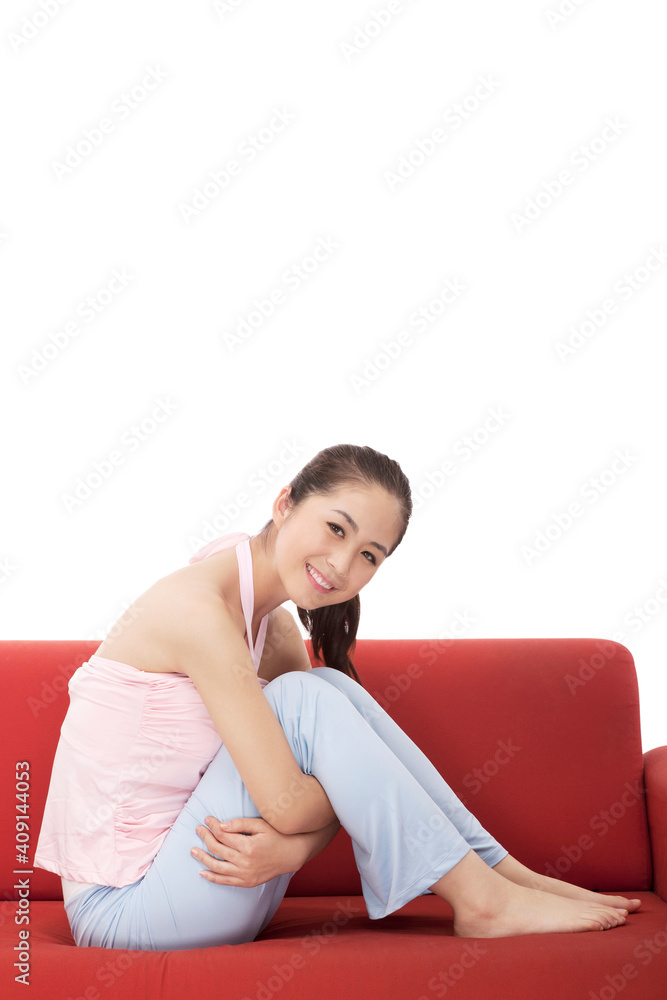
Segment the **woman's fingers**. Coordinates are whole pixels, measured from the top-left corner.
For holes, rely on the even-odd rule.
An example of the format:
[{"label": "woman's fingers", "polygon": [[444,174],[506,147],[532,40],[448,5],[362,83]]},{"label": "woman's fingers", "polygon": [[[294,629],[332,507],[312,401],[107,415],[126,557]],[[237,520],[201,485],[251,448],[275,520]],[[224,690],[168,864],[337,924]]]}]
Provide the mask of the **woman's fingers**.
[{"label": "woman's fingers", "polygon": [[215,855],[220,854],[220,850],[229,852],[233,851],[237,856],[243,854],[251,854],[259,841],[254,839],[255,835],[265,833],[269,831],[276,833],[265,821],[258,817],[234,819],[224,824],[213,817],[206,817],[207,826],[199,826],[196,831]]},{"label": "woman's fingers", "polygon": [[205,821],[209,828],[216,833],[223,832],[237,834],[243,833],[250,834],[264,833],[272,829],[268,823],[260,817],[246,817],[236,818],[223,822],[214,817],[208,816]]},{"label": "woman's fingers", "polygon": [[214,825],[217,829],[212,830],[205,826],[197,827],[196,832],[203,843],[205,850],[194,848],[191,853],[196,859],[201,861],[214,871],[227,874],[233,873],[238,877],[242,877],[242,870],[251,865],[251,858],[253,851],[253,846],[250,837],[243,836],[239,833],[232,833],[219,829],[220,825],[216,820]]},{"label": "woman's fingers", "polygon": [[206,866],[206,870],[198,873],[203,877],[218,884],[245,887],[253,887],[259,884],[256,874],[251,869],[246,871],[242,858],[240,867],[232,860],[221,857],[216,854],[212,855],[201,849],[192,849],[191,854],[198,861]]},{"label": "woman's fingers", "polygon": [[204,864],[213,871],[220,872],[223,867],[229,865],[230,863],[215,855],[211,855],[201,849],[195,848],[191,850],[191,855],[198,861]]},{"label": "woman's fingers", "polygon": [[228,841],[223,834],[216,835],[206,827],[199,826],[196,831],[206,849],[212,856],[228,862],[237,860],[239,853],[230,837]]},{"label": "woman's fingers", "polygon": [[205,825],[197,826],[196,831],[207,850],[193,848],[191,852],[193,857],[205,865],[208,871],[200,872],[201,876],[221,884],[254,887],[267,881],[279,874],[293,870],[295,866],[291,862],[285,867],[284,858],[280,860],[290,838],[280,834],[260,817],[241,817],[222,823],[215,817],[207,816]]},{"label": "woman's fingers", "polygon": [[254,888],[256,884],[240,878],[232,876],[221,875],[211,871],[202,871],[199,875],[208,881],[221,885],[234,886],[244,888]]}]

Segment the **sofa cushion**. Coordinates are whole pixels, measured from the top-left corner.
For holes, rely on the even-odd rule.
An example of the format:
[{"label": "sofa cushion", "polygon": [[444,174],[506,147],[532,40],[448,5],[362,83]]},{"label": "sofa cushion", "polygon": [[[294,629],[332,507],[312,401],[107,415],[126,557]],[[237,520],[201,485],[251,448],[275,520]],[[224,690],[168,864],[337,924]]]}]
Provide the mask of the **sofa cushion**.
[{"label": "sofa cushion", "polygon": [[[629,1000],[664,1000],[667,977],[667,904],[650,893],[641,893],[644,911],[633,916],[624,927],[603,933],[531,935],[494,939],[462,939],[453,936],[450,909],[434,896],[419,897],[383,920],[369,921],[361,896],[287,898],[256,942],[195,950],[151,952],[75,947],[61,901],[32,903],[30,991],[19,994],[18,987],[9,994],[63,1000],[158,996],[163,1000],[181,1000],[185,996],[219,997],[228,1000],[275,1000],[278,996],[340,1000],[386,1000],[391,997],[430,1000],[451,995],[460,1000],[507,997],[513,1000],[562,1000],[566,998],[605,1000],[620,993]],[[16,932],[8,922],[0,928],[0,972],[3,984],[12,983]]]}]

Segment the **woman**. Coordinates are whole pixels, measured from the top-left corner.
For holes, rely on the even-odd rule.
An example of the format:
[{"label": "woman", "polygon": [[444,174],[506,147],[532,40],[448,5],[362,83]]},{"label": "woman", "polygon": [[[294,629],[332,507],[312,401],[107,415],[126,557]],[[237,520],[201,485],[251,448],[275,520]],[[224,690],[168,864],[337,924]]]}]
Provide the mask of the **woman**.
[{"label": "woman", "polygon": [[[452,905],[456,935],[482,937],[561,931],[602,930],[620,925],[640,901],[594,893],[532,872],[510,856],[461,803],[429,761],[360,685],[351,661],[359,617],[359,595],[403,538],[412,509],[409,484],[397,463],[369,447],[342,445],[320,451],[275,499],[271,519],[257,536],[231,535],[205,546],[181,569],[159,580],[126,611],[127,626],[113,632],[71,678],[69,707],[57,749],[35,863],[62,876],[66,912],[77,945],[157,950],[191,948],[252,941],[271,919],[295,870],[326,846],[341,825],[350,833],[369,917],[379,919],[429,890]],[[322,666],[312,669],[297,624],[282,603],[293,600]],[[439,833],[423,843],[414,834],[424,826]],[[209,851],[190,850],[197,831]]]}]

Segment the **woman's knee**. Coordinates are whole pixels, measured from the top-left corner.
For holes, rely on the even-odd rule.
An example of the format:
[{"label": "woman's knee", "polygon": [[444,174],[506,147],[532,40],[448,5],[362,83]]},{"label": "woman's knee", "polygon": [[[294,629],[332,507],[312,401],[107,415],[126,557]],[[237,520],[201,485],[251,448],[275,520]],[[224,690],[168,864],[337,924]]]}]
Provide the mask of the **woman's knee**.
[{"label": "woman's knee", "polygon": [[[345,696],[345,691],[327,680],[318,670],[312,669],[308,671],[297,670],[285,672],[274,679],[264,688],[264,692],[271,705],[279,709],[290,703],[298,702],[302,707],[314,699],[318,701],[322,699],[338,701]],[[334,674],[340,672],[332,670]],[[331,668],[322,668],[326,670]]]},{"label": "woman's knee", "polygon": [[326,666],[320,666],[311,668],[310,675],[317,677],[345,692],[356,689],[363,690],[359,684],[350,676],[335,668]]},{"label": "woman's knee", "polygon": [[364,687],[352,677],[335,668],[323,666],[312,669],[310,673],[334,687],[346,696],[348,700],[357,706],[362,706],[366,709],[373,711],[378,710],[380,706]]},{"label": "woman's knee", "polygon": [[[313,685],[323,685],[324,679],[319,670],[313,669],[308,670],[293,670],[284,672],[273,679],[264,689],[265,693],[268,694],[273,691],[290,690],[299,690],[306,689]],[[338,673],[335,669],[332,673]],[[331,668],[324,668],[323,669],[328,670]]]}]

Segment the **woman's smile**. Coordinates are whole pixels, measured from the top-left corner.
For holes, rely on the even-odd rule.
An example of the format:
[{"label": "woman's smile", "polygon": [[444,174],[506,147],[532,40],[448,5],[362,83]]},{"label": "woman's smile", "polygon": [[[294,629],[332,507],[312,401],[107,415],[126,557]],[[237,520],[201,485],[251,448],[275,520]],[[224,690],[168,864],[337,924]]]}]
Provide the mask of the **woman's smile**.
[{"label": "woman's smile", "polygon": [[319,593],[330,593],[337,589],[332,584],[309,563],[307,562],[305,567],[312,585]]}]

